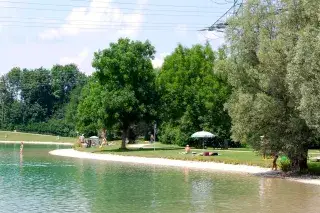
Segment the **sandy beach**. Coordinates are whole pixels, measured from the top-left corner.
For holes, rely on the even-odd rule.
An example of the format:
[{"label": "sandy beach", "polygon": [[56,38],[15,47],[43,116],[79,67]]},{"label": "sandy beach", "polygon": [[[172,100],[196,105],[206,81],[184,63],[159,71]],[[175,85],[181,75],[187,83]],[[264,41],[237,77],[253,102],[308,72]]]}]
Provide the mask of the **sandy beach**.
[{"label": "sandy beach", "polygon": [[122,162],[143,164],[164,166],[179,167],[198,169],[204,169],[207,171],[214,171],[235,172],[249,174],[266,177],[275,178],[279,177],[283,178],[287,180],[300,182],[302,183],[320,185],[320,178],[310,177],[311,176],[298,178],[286,177],[281,177],[279,172],[273,171],[270,169],[256,166],[238,165],[210,162],[186,161],[179,160],[175,160],[160,158],[151,158],[131,156],[125,156],[109,154],[99,154],[83,152],[77,151],[73,149],[59,149],[48,152],[52,155],[68,157],[76,158],[89,159],[108,161]]},{"label": "sandy beach", "polygon": [[[23,141],[24,144],[32,144],[47,145],[56,145],[71,146],[73,145],[73,143],[61,142],[48,142],[32,141]],[[0,143],[5,144],[19,144],[22,142],[20,141],[0,141]]]}]

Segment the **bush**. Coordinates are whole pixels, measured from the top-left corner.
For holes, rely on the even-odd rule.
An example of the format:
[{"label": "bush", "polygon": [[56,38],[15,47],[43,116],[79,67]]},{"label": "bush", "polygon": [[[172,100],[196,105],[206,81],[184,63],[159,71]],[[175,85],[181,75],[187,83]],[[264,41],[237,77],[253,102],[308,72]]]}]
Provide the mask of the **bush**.
[{"label": "bush", "polygon": [[63,136],[70,136],[72,137],[76,135],[73,125],[67,124],[64,120],[52,119],[47,122],[31,123],[24,125],[19,125],[15,126],[15,129],[22,132],[26,132],[42,134],[49,134]]},{"label": "bush", "polygon": [[190,141],[190,136],[179,129],[179,127],[174,127],[170,125],[163,126],[161,134],[159,137],[161,142],[165,144],[174,144],[180,146],[186,146]]},{"label": "bush", "polygon": [[174,144],[177,132],[177,129],[173,127],[170,125],[166,125],[162,127],[161,135],[158,137],[160,137],[160,141],[164,144]]},{"label": "bush", "polygon": [[282,158],[281,156],[280,163],[280,167],[283,172],[287,172],[291,170],[291,163],[289,159],[287,157],[283,156]]},{"label": "bush", "polygon": [[72,147],[73,149],[82,148],[82,145],[80,141],[78,141],[74,143]]}]

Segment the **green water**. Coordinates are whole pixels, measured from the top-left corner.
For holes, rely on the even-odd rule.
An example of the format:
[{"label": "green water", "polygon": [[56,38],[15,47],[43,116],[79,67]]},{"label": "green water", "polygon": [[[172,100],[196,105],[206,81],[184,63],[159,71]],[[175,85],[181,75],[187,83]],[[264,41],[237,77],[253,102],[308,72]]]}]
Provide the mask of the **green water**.
[{"label": "green water", "polygon": [[134,213],[155,212],[184,212],[191,213],[235,212],[241,213],[254,212],[288,212],[292,213],[299,212],[320,212],[320,207],[318,203],[320,196],[320,187],[276,179],[268,179],[236,174],[206,172],[187,169],[183,169],[105,162],[50,156],[47,151],[63,147],[53,146],[25,145],[23,157],[19,156],[19,145],[0,145],[0,212],[10,213],[17,212],[21,213],[28,212],[36,213],[49,212],[126,212]]}]

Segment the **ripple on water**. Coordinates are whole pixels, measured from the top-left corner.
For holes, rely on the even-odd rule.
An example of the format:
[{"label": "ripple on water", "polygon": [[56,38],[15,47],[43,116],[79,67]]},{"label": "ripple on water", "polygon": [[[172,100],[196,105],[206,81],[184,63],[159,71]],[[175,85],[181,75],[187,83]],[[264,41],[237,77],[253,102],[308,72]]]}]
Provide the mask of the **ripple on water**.
[{"label": "ripple on water", "polygon": [[114,212],[146,213],[153,212],[202,212],[206,213],[217,212],[235,212],[239,213],[256,212],[270,213],[275,212],[320,212],[320,208],[317,204],[320,192],[320,187],[273,179],[260,178],[237,174],[209,172],[184,168],[174,168],[96,161],[79,159],[61,158],[48,155],[50,147],[42,148],[38,145],[34,150],[31,146],[26,148],[23,157],[19,156],[18,152],[9,146],[5,148],[0,146],[0,212],[17,212],[21,213],[32,212]]}]

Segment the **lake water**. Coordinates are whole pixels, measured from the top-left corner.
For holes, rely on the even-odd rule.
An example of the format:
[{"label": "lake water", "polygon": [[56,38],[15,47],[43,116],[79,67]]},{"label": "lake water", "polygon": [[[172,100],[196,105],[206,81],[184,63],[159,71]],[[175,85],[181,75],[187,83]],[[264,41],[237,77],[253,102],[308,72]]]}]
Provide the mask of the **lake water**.
[{"label": "lake water", "polygon": [[0,212],[9,213],[17,212],[22,213],[29,212],[33,213],[56,212],[108,212],[113,213],[122,212],[139,213],[156,212],[211,213],[215,212],[219,213],[228,212],[246,213],[250,212],[257,213],[289,212],[294,213],[320,212],[320,187],[278,179],[261,178],[238,174],[205,172],[196,170],[137,165],[67,158],[48,155],[48,151],[64,147],[40,145],[25,145],[23,156],[19,156],[19,145],[0,144]]}]

